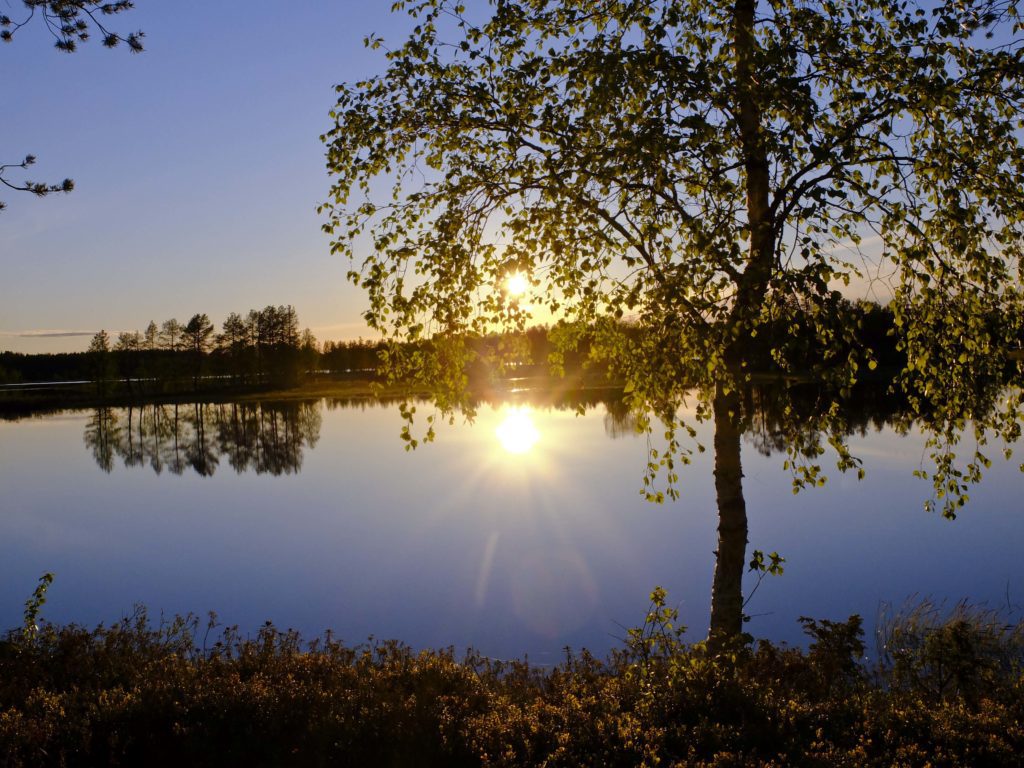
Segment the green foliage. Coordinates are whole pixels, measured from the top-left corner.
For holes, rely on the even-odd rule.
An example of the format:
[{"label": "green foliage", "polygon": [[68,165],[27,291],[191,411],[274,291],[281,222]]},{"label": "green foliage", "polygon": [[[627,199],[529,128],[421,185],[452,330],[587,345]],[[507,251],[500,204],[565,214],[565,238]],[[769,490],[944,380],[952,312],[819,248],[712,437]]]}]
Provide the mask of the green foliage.
[{"label": "green foliage", "polygon": [[[783,575],[785,558],[775,552],[769,553],[766,564],[763,551],[755,549],[752,553],[750,562],[748,564],[748,571],[757,574],[757,579],[743,603],[743,609],[750,603],[766,576],[770,575],[774,576]],[[744,614],[742,618],[745,623],[750,617]]]},{"label": "green foliage", "polygon": [[26,641],[31,641],[36,635],[39,629],[38,622],[42,607],[46,601],[46,593],[54,578],[53,573],[47,572],[40,577],[39,582],[32,595],[25,604],[22,634]]},{"label": "green foliage", "polygon": [[781,575],[784,571],[783,563],[785,562],[785,558],[781,556],[776,552],[771,552],[768,556],[770,561],[765,564],[764,557],[764,553],[759,550],[754,550],[752,554],[752,558],[749,564],[749,570],[757,572],[760,574]]},{"label": "green foliage", "polygon": [[642,627],[630,628],[627,632],[626,645],[629,653],[642,661],[673,656],[685,647],[682,638],[687,628],[678,624],[678,609],[666,606],[667,593],[660,585],[650,593],[650,605]]}]

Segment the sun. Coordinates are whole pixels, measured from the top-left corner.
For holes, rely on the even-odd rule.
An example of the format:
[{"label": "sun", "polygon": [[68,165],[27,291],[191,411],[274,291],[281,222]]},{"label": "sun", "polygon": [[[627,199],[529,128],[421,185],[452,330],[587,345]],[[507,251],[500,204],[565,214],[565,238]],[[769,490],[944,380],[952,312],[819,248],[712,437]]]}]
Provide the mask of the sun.
[{"label": "sun", "polygon": [[510,275],[506,282],[506,290],[509,295],[514,297],[524,295],[529,289],[529,282],[525,275],[519,271]]},{"label": "sun", "polygon": [[539,440],[540,434],[534,424],[528,407],[520,406],[510,408],[501,424],[496,428],[496,435],[501,445],[507,452],[519,455],[528,453],[536,444]]}]

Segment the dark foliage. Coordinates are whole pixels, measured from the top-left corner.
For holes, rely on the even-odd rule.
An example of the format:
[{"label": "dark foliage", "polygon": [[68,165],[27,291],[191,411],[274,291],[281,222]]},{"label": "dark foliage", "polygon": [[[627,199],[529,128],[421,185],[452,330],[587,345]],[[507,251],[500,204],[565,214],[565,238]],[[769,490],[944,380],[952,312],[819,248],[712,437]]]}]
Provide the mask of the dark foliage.
[{"label": "dark foliage", "polygon": [[[76,51],[78,44],[87,42],[94,33],[99,34],[105,47],[112,48],[122,43],[133,53],[142,52],[144,34],[141,30],[124,35],[107,27],[107,18],[131,9],[134,3],[129,0],[21,0],[22,11],[14,17],[3,11],[11,11],[9,2],[0,13],[0,42],[11,43],[19,30],[35,20],[44,25],[53,38],[56,49],[68,53]],[[28,154],[20,162],[0,163],[0,185],[18,191],[25,191],[41,197],[54,193],[68,193],[74,189],[74,181],[68,178],[58,183],[41,182],[29,180],[12,181],[4,175],[13,170],[26,170],[36,163],[35,155]],[[0,211],[6,207],[0,200]]]},{"label": "dark foliage", "polygon": [[[452,649],[417,652],[395,641],[348,646],[328,636],[308,643],[267,623],[253,638],[228,627],[214,641],[192,616],[153,627],[142,610],[110,627],[36,626],[39,602],[26,604],[26,625],[0,641],[0,766],[88,765],[615,766],[655,765],[692,766],[800,765],[805,766],[1015,766],[1024,748],[1024,684],[1020,628],[994,635],[979,613],[958,612],[945,625],[912,618],[889,626],[888,662],[866,666],[859,616],[844,622],[803,620],[812,641],[808,650],[741,644],[712,655],[702,643],[686,646],[662,591],[656,590],[645,626],[630,631],[625,646],[602,661],[587,653],[571,654],[555,669],[541,670],[521,661],[501,662],[470,652],[459,660]],[[1000,665],[959,663],[960,685],[936,691],[917,683],[934,658],[936,642],[959,659],[999,656]]]}]

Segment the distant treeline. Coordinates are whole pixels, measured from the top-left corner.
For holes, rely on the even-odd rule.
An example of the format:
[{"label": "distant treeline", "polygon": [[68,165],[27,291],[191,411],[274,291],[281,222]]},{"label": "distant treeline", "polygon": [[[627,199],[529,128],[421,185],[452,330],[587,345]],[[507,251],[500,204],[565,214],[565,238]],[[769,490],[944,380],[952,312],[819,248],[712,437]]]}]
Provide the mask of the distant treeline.
[{"label": "distant treeline", "polygon": [[94,382],[102,393],[151,394],[259,383],[284,386],[297,384],[307,372],[317,367],[320,355],[317,341],[309,329],[300,331],[297,313],[292,306],[268,306],[261,310],[251,310],[244,316],[233,312],[227,318],[218,334],[206,313],[193,315],[185,325],[173,317],[159,325],[152,320],[144,331],[121,332],[115,340],[104,330],[96,333],[85,353],[35,354],[0,353],[0,383],[88,380]]},{"label": "distant treeline", "polygon": [[[0,353],[0,383],[88,380],[96,383],[99,394],[144,395],[264,385],[280,387],[295,386],[314,374],[338,374],[373,379],[377,374],[385,342],[362,340],[319,344],[309,329],[301,331],[296,311],[292,306],[271,306],[242,315],[231,312],[218,334],[206,314],[195,314],[185,325],[172,318],[159,326],[151,321],[144,331],[123,332],[113,341],[104,330],[94,336],[87,352],[56,354]],[[474,358],[466,372],[476,381],[498,374],[545,375],[554,356],[565,371],[576,372],[589,365],[592,334],[587,330],[571,333],[573,349],[560,349],[554,338],[568,327],[562,323],[552,328],[540,326],[525,330],[471,338],[467,341]],[[851,305],[847,321],[857,324],[856,345],[869,348],[882,369],[902,366],[903,360],[891,332],[895,325],[892,311],[876,304]],[[764,334],[784,336],[791,346],[803,337],[788,326],[764,329]],[[820,341],[808,329],[805,354],[809,362],[821,356]],[[749,361],[755,369],[771,370],[773,363],[770,358]],[[772,348],[772,344],[760,344],[761,349]]]},{"label": "distant treeline", "polygon": [[[284,387],[297,385],[313,374],[339,374],[375,379],[386,342],[364,340],[319,342],[308,328],[300,332],[297,314],[292,306],[269,306],[262,310],[251,310],[245,315],[230,313],[218,334],[206,314],[195,314],[185,325],[172,318],[159,326],[151,321],[144,331],[121,332],[115,340],[104,330],[94,336],[86,352],[47,354],[0,353],[0,384],[85,381],[94,382],[101,393],[122,395],[185,392],[261,384]],[[547,327],[536,327],[519,334],[501,334],[470,340],[478,361],[471,373],[482,375],[498,356],[516,366],[545,366],[554,348]],[[585,350],[566,356],[568,368],[581,367],[587,355]]]}]

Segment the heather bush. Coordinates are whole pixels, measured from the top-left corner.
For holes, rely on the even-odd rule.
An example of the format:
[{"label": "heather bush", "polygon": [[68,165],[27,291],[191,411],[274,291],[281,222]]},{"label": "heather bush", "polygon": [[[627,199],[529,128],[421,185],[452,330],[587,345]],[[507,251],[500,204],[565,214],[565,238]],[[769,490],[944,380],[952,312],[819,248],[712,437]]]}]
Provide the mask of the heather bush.
[{"label": "heather bush", "polygon": [[509,766],[988,766],[1017,765],[1024,750],[1024,679],[1021,672],[1021,625],[996,624],[996,614],[964,606],[944,616],[928,603],[883,621],[885,650],[876,664],[866,662],[860,617],[841,622],[801,619],[810,640],[806,649],[743,640],[712,653],[703,643],[688,643],[663,590],[656,590],[644,625],[628,632],[624,645],[602,660],[584,651],[568,654],[556,668],[541,670],[524,661],[499,662],[472,652],[458,658],[453,649],[420,652],[394,641],[346,645],[329,635],[307,642],[268,623],[252,636],[189,616],[153,623],[143,609],[108,627],[54,626],[38,619],[46,586],[26,606],[26,624],[0,639],[0,766],[156,765]]}]

